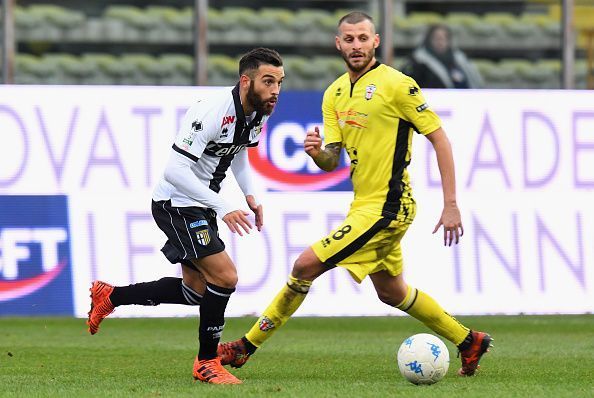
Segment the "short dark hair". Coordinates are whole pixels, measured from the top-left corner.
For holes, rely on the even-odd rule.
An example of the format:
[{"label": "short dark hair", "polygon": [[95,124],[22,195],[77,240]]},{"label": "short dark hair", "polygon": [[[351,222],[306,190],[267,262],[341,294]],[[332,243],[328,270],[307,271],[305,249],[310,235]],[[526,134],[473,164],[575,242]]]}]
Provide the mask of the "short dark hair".
[{"label": "short dark hair", "polygon": [[278,67],[283,66],[282,58],[278,52],[272,49],[261,47],[254,49],[243,55],[239,62],[239,75],[248,74],[258,69],[263,64],[274,65],[272,66]]},{"label": "short dark hair", "polygon": [[374,26],[374,23],[373,18],[369,15],[363,12],[358,11],[354,11],[349,13],[345,15],[340,19],[338,23],[338,28],[342,23],[355,24],[367,20],[371,22]]}]

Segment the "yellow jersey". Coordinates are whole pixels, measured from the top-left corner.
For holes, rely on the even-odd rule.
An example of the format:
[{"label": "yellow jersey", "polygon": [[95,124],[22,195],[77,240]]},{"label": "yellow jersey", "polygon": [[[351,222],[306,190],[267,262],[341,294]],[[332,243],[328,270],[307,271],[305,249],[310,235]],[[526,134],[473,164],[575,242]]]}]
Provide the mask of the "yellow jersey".
[{"label": "yellow jersey", "polygon": [[436,131],[441,125],[440,119],[428,106],[417,84],[413,79],[386,65],[378,62],[354,83],[350,82],[349,75],[345,73],[330,85],[324,93],[322,105],[325,144],[341,143],[350,157],[350,175],[354,190],[354,199],[351,205],[351,210],[363,210],[391,219],[411,223],[415,213],[415,204],[412,194],[407,167],[411,160],[411,149],[413,130],[425,135]]}]

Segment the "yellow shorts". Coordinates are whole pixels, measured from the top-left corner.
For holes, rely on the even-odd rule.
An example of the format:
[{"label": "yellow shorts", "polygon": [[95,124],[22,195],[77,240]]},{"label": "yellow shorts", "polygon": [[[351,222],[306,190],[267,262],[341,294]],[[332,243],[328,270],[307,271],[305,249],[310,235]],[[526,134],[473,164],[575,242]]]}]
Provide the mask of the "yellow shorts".
[{"label": "yellow shorts", "polygon": [[359,283],[368,275],[383,270],[394,276],[401,274],[403,265],[400,243],[410,224],[360,211],[350,213],[342,224],[325,237],[312,245],[312,249],[320,260],[325,263],[346,268],[354,279]]}]

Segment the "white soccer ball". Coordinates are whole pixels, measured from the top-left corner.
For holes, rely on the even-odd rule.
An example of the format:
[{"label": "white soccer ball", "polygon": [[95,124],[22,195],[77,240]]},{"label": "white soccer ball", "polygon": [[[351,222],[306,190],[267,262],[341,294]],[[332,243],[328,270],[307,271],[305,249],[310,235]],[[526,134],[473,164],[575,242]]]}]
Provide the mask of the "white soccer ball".
[{"label": "white soccer ball", "polygon": [[447,373],[449,366],[449,353],[445,344],[437,337],[430,334],[422,333],[411,336],[404,340],[399,349],[397,356],[398,366],[401,373],[407,380],[416,385],[423,384],[434,384],[443,378]]}]

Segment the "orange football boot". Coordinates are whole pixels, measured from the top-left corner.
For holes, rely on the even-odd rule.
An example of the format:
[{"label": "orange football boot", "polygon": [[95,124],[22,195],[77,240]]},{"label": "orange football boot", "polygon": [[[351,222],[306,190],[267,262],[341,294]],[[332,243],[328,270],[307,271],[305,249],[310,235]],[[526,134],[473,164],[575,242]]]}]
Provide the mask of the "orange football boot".
[{"label": "orange football boot", "polygon": [[221,364],[221,358],[217,357],[213,359],[204,360],[200,360],[196,357],[193,368],[193,376],[195,380],[199,380],[206,383],[215,384],[242,384],[241,380],[240,380],[226,370]]},{"label": "orange football boot", "polygon": [[243,340],[241,339],[231,342],[221,343],[218,345],[217,354],[221,357],[221,361],[222,365],[229,365],[234,368],[240,368],[249,360],[250,354],[248,353]]},{"label": "orange football boot", "polygon": [[492,346],[491,342],[493,341],[492,337],[487,333],[472,331],[473,340],[469,348],[463,351],[459,351],[459,355],[461,358],[462,366],[457,373],[461,376],[473,376],[479,366],[479,362],[481,358]]},{"label": "orange football boot", "polygon": [[88,314],[88,319],[86,323],[88,326],[88,331],[93,335],[99,331],[99,326],[103,319],[112,313],[115,308],[109,297],[114,290],[113,286],[101,281],[94,281],[90,289],[91,304],[91,308]]}]

